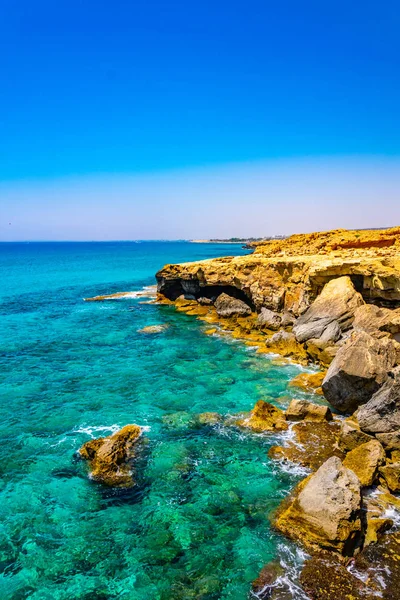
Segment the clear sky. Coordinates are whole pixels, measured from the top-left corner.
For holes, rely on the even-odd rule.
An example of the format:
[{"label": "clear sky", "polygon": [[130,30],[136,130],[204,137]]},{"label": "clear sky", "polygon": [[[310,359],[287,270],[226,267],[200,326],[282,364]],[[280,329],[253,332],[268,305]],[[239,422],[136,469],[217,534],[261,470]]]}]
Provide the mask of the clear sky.
[{"label": "clear sky", "polygon": [[400,225],[400,4],[396,1],[281,1],[147,1],[2,0],[0,29],[0,239],[128,239],[257,235],[338,227]]}]

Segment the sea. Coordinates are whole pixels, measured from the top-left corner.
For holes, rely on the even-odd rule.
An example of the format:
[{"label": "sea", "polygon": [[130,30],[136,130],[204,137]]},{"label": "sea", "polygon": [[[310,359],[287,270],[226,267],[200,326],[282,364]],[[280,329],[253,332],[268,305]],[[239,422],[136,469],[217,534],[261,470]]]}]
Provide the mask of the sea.
[{"label": "sea", "polygon": [[[243,600],[256,597],[250,587],[264,565],[273,562],[278,573],[276,598],[306,599],[296,580],[305,555],[298,548],[273,530],[269,517],[303,475],[303,469],[268,459],[270,445],[285,443],[285,435],[258,434],[219,424],[199,426],[195,415],[214,411],[224,416],[250,410],[261,397],[285,408],[295,393],[287,384],[305,367],[290,363],[280,364],[274,356],[257,354],[255,349],[223,335],[204,335],[208,325],[169,306],[157,305],[140,293],[155,284],[155,273],[165,264],[248,253],[240,245],[204,244],[177,242],[32,243],[0,243],[0,440],[0,599],[5,600],[226,600]],[[76,454],[83,443],[134,423],[143,427],[143,443],[135,471],[137,486],[126,491],[107,488],[89,478],[87,465]],[[125,299],[103,302],[84,302],[84,298],[123,291],[133,292]],[[157,334],[143,334],[140,330],[149,325],[168,325]]]}]

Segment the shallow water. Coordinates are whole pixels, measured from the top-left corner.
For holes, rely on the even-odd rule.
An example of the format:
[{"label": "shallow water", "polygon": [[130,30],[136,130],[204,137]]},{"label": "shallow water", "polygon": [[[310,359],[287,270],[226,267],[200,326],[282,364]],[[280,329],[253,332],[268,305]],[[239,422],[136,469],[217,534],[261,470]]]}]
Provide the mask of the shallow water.
[{"label": "shallow water", "polygon": [[[278,439],[219,426],[196,427],[192,416],[207,411],[229,414],[250,409],[260,397],[269,398],[284,406],[288,401],[288,383],[302,368],[295,365],[279,366],[240,343],[202,333],[208,326],[169,307],[145,304],[142,297],[103,303],[84,303],[82,297],[139,289],[154,283],[154,274],[164,263],[244,253],[240,246],[176,243],[30,244],[0,244],[0,309],[2,328],[0,339],[0,469],[0,595],[1,599],[64,600],[121,598],[131,600],[248,599],[250,585],[266,562],[277,559],[286,565],[284,574],[294,581],[300,554],[285,540],[271,531],[268,516],[300,476],[295,469],[284,469],[267,458],[267,450]],[[86,465],[76,458],[77,449],[88,439],[108,434],[130,422],[146,427],[144,452],[137,469],[138,486],[128,492],[106,490],[88,479]],[[145,336],[137,330],[155,324],[169,324],[163,333]],[[300,592],[293,591],[292,598],[302,598]]]}]

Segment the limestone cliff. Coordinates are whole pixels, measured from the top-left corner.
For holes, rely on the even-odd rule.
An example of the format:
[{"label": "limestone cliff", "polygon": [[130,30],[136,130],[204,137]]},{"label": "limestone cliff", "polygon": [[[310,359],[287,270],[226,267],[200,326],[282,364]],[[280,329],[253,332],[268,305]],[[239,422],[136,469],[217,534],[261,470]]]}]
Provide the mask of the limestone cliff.
[{"label": "limestone cliff", "polygon": [[189,294],[198,297],[215,297],[224,292],[243,300],[258,312],[264,307],[281,312],[289,312],[296,316],[302,314],[317,297],[327,281],[347,274],[366,302],[375,302],[392,307],[400,306],[400,227],[384,230],[356,231],[338,230],[329,232],[294,235],[284,240],[255,243],[253,254],[237,257],[227,257],[175,265],[167,265],[157,273],[158,291],[167,298],[174,300],[182,294]]}]

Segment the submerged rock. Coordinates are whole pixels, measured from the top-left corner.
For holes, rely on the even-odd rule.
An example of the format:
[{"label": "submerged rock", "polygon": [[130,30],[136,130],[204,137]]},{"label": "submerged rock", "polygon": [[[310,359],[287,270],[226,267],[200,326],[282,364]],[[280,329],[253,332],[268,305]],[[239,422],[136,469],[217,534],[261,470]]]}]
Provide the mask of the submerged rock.
[{"label": "submerged rock", "polygon": [[285,414],[282,410],[270,403],[259,399],[249,416],[236,422],[238,426],[249,428],[257,432],[270,431],[282,431],[287,429],[288,425],[285,419]]},{"label": "submerged rock", "polygon": [[357,476],[362,486],[371,486],[375,480],[379,469],[385,462],[385,453],[382,446],[377,440],[374,439],[358,446],[349,452],[346,456],[343,462],[343,466],[352,470]]},{"label": "submerged rock", "polygon": [[79,453],[81,457],[89,462],[91,473],[91,478],[108,486],[117,487],[132,487],[135,483],[132,472],[132,461],[135,457],[135,448],[138,440],[141,434],[141,428],[136,425],[127,425],[115,433],[107,437],[94,439],[87,442],[80,448]]},{"label": "submerged rock", "polygon": [[248,304],[247,304],[241,300],[231,296],[225,293],[221,293],[218,297],[215,302],[215,308],[218,315],[222,317],[240,316],[251,315],[251,309]]},{"label": "submerged rock", "polygon": [[143,328],[138,330],[138,333],[151,334],[156,334],[161,333],[166,330],[169,326],[166,324],[159,324],[157,325],[146,326]]},{"label": "submerged rock", "polygon": [[293,328],[296,339],[300,342],[304,342],[313,338],[321,338],[326,331],[327,341],[336,341],[340,336],[341,331],[349,329],[354,318],[354,311],[365,302],[362,297],[355,289],[349,277],[345,276],[330,280],[324,287],[321,293],[306,312],[297,319]]},{"label": "submerged rock", "polygon": [[307,392],[320,393],[322,394],[322,390],[321,386],[326,372],[321,371],[316,373],[310,373],[304,372],[299,374],[289,383],[290,387],[296,387],[303,390]]},{"label": "submerged rock", "polygon": [[290,404],[287,410],[285,411],[286,419],[290,421],[299,421],[303,420],[310,421],[328,421],[332,420],[332,414],[328,406],[314,404],[305,400],[293,399]]},{"label": "submerged rock", "polygon": [[321,548],[334,551],[347,556],[352,555],[361,538],[361,487],[358,478],[351,470],[344,467],[339,458],[331,457],[313,474],[300,483],[289,506],[279,514],[275,522],[276,528],[282,533],[303,543],[305,547],[312,551],[317,551]]},{"label": "submerged rock", "polygon": [[379,388],[384,384],[388,377],[388,372],[396,363],[398,359],[398,349],[400,345],[393,340],[387,339],[375,339],[366,332],[360,331],[352,334],[348,341],[339,349],[322,383],[322,389],[327,400],[338,410],[342,412],[352,412],[359,406],[366,403]]}]

